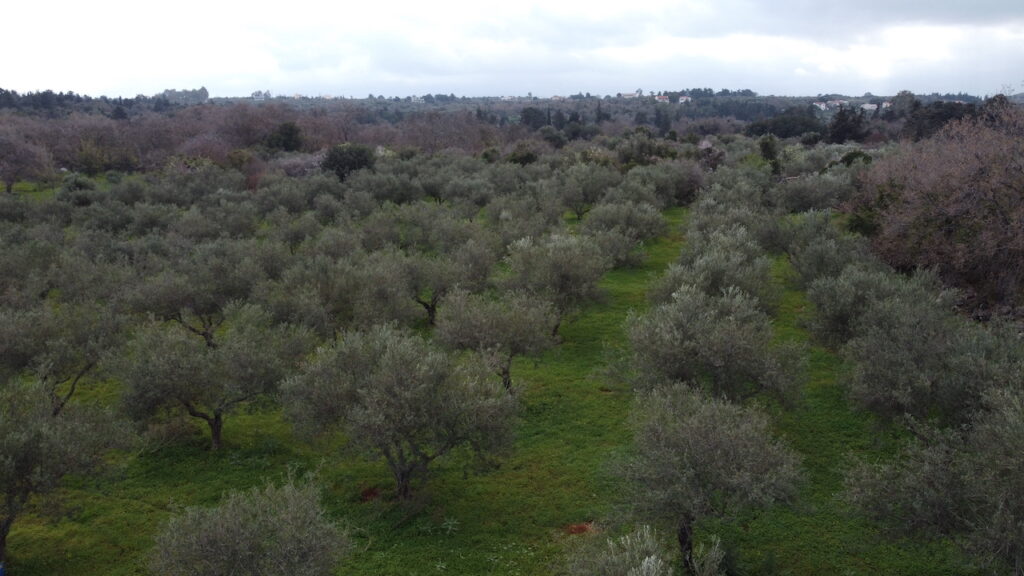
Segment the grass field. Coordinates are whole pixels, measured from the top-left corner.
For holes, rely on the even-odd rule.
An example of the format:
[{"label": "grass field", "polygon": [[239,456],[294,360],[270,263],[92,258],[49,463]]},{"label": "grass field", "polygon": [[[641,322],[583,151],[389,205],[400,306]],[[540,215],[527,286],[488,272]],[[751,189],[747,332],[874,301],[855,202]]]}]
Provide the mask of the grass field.
[{"label": "grass field", "polygon": [[[479,471],[466,453],[436,463],[429,484],[412,508],[390,501],[392,481],[383,463],[346,451],[341,441],[311,447],[296,440],[276,409],[268,404],[226,419],[224,450],[211,454],[202,435],[155,450],[114,456],[111,467],[99,476],[73,479],[60,492],[57,507],[39,505],[16,523],[9,541],[10,563],[18,575],[73,574],[83,576],[145,574],[145,559],[156,529],[177,506],[215,504],[225,490],[245,488],[294,472],[317,471],[331,515],[349,525],[358,547],[338,574],[413,575],[442,574],[550,574],[559,572],[568,542],[593,536],[567,534],[570,525],[609,518],[620,501],[607,463],[629,446],[628,414],[633,394],[626,386],[609,384],[598,375],[623,345],[622,324],[630,310],[644,310],[648,285],[680,252],[685,210],[668,211],[671,234],[649,245],[644,267],[610,272],[602,283],[605,300],[587,307],[562,326],[563,343],[539,359],[516,359],[512,375],[520,388],[522,407],[515,450],[497,469]],[[770,407],[781,435],[803,455],[808,479],[797,503],[730,521],[701,525],[698,537],[714,530],[739,551],[739,566],[751,574],[958,574],[970,572],[951,546],[895,540],[846,515],[835,494],[841,487],[841,473],[849,451],[882,457],[893,450],[869,417],[850,411],[836,380],[844,367],[832,352],[811,346],[809,382],[802,401],[790,410]],[[808,341],[799,321],[809,306],[801,293],[787,288],[776,322],[779,339]],[[110,383],[94,387],[95,398],[115,398],[117,389]],[[786,284],[787,263],[777,260],[777,281]]]}]

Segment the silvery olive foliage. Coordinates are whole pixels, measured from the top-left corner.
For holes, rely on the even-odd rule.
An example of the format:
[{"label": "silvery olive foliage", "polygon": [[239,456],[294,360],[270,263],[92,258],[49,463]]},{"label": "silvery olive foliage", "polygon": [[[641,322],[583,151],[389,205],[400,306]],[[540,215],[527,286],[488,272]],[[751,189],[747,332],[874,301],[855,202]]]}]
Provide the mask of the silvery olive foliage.
[{"label": "silvery olive foliage", "polygon": [[69,475],[90,473],[103,465],[103,455],[112,448],[130,446],[131,434],[121,427],[114,416],[108,412],[72,404],[55,413],[51,388],[39,382],[5,379],[0,386],[0,563],[5,562],[7,538],[12,525],[31,499],[47,495],[60,487],[62,479]]},{"label": "silvery olive foliage", "polygon": [[509,447],[516,402],[496,378],[481,366],[460,364],[452,357],[421,338],[390,326],[378,325],[367,330],[346,332],[333,344],[321,347],[283,387],[281,396],[290,419],[301,432],[320,433],[342,430],[351,441],[375,457],[385,460],[395,480],[398,498],[405,500],[412,496],[414,487],[425,483],[430,463],[458,448],[469,448],[484,456],[500,453]]},{"label": "silvery olive foliage", "polygon": [[764,506],[794,498],[802,476],[799,456],[772,435],[769,419],[756,409],[739,406],[724,399],[715,398],[684,383],[640,394],[634,412],[634,451],[623,464],[622,473],[627,482],[633,512],[641,521],[664,525],[676,531],[684,563],[692,566],[693,529],[696,522],[707,516],[724,517],[746,508]]},{"label": "silvery olive foliage", "polygon": [[290,478],[279,487],[272,484],[242,492],[229,492],[215,508],[188,507],[165,522],[158,533],[149,564],[150,572],[155,576],[222,576],[228,574],[244,576],[275,576],[285,574],[299,576],[328,576],[353,547],[345,532],[329,519],[321,504],[319,490],[311,481],[298,482]]},{"label": "silvery olive foliage", "polygon": [[986,394],[982,407],[967,426],[941,429],[922,424],[913,425],[914,436],[905,442],[896,458],[880,462],[861,462],[850,470],[847,476],[845,497],[860,511],[891,529],[948,537],[961,544],[983,562],[991,573],[1024,574],[1024,507],[1020,495],[1024,487],[1024,399],[1018,388],[993,390]]},{"label": "silvery olive foliage", "polygon": [[784,399],[793,399],[798,393],[802,371],[802,351],[798,348],[773,343],[771,320],[758,307],[756,300],[734,287],[726,288],[719,296],[711,296],[690,285],[683,285],[674,292],[671,301],[652,307],[644,316],[632,315],[627,321],[627,333],[632,349],[632,357],[638,385],[642,388],[655,387],[677,381],[689,381],[699,386],[705,386],[715,394],[739,400],[766,390]]},{"label": "silvery olive foliage", "polygon": [[641,525],[633,531],[620,537],[603,539],[588,546],[580,546],[569,558],[568,573],[572,576],[671,576],[676,573],[673,568],[671,555],[667,553],[664,545],[657,531],[648,525]]},{"label": "silvery olive foliage", "polygon": [[556,341],[552,333],[558,321],[556,312],[551,304],[525,293],[508,293],[496,299],[483,295],[475,295],[462,290],[456,290],[444,298],[437,322],[435,336],[439,342],[451,348],[476,351],[499,374],[506,389],[511,390],[512,385],[511,364],[515,356],[536,356],[555,345]]}]

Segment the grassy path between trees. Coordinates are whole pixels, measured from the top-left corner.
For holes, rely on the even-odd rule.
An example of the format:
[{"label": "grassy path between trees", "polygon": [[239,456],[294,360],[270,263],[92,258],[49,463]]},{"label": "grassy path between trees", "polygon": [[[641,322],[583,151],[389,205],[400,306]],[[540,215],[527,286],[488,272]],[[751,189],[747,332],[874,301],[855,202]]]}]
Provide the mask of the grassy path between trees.
[{"label": "grassy path between trees", "polygon": [[[145,574],[145,562],[156,528],[178,506],[215,504],[226,490],[248,488],[285,475],[317,471],[331,515],[350,524],[357,548],[338,573],[387,575],[484,574],[529,575],[558,573],[568,540],[587,537],[570,535],[570,527],[610,516],[619,497],[607,468],[613,456],[629,447],[628,415],[633,393],[626,387],[609,386],[598,374],[624,346],[623,323],[630,310],[645,310],[647,287],[680,253],[685,209],[667,212],[671,235],[649,245],[644,267],[610,272],[602,283],[606,299],[588,307],[562,326],[563,343],[538,360],[517,359],[512,370],[523,404],[515,451],[497,469],[480,471],[468,454],[458,454],[436,465],[414,514],[388,500],[393,485],[384,465],[345,451],[341,444],[310,447],[296,440],[276,409],[267,405],[226,420],[224,451],[209,453],[206,439],[196,436],[154,451],[116,458],[111,468],[100,476],[73,480],[59,493],[59,508],[37,508],[17,522],[9,540],[12,567],[25,576],[63,574],[115,576]],[[836,355],[819,347],[810,347],[809,380],[802,401],[789,411],[770,407],[780,435],[803,455],[808,481],[794,507],[778,507],[725,523],[704,523],[697,538],[714,530],[739,550],[740,565],[748,574],[945,575],[965,573],[958,554],[949,546],[894,540],[845,514],[837,497],[849,451],[870,456],[892,453],[892,442],[880,442],[871,417],[851,411],[836,380],[843,367]],[[808,334],[800,325],[809,305],[801,292],[786,288],[775,324],[778,339],[808,342]],[[116,387],[112,384],[82,396],[100,402],[116,402]],[[776,263],[776,280],[783,286],[791,270],[781,256]]]},{"label": "grassy path between trees", "polygon": [[[808,352],[808,379],[801,401],[791,409],[771,409],[778,434],[803,456],[806,482],[795,506],[775,508],[750,515],[726,526],[717,527],[726,541],[732,542],[740,551],[744,567],[750,574],[816,575],[820,574],[857,575],[948,575],[969,573],[960,554],[952,545],[894,538],[849,514],[839,496],[843,486],[843,472],[850,463],[852,454],[869,459],[891,456],[896,447],[895,439],[881,429],[870,415],[852,410],[844,394],[839,381],[845,367],[837,354],[817,345],[810,345]],[[774,268],[775,281],[783,288],[783,296],[774,321],[776,339],[811,344],[810,334],[803,326],[811,307],[804,293],[793,288],[789,278],[794,274],[786,257],[776,257]]]}]

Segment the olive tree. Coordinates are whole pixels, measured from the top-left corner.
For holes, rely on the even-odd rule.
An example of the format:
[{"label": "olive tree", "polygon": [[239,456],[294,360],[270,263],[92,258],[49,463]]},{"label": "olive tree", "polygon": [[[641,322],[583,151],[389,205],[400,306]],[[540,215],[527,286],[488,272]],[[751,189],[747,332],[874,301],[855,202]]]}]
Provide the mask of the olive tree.
[{"label": "olive tree", "polygon": [[642,242],[655,238],[663,234],[667,227],[664,219],[655,207],[648,203],[623,202],[619,203],[602,203],[595,206],[584,218],[581,225],[582,231],[586,234],[591,234],[603,231],[617,231],[634,240]]},{"label": "olive tree", "polygon": [[512,390],[511,368],[512,359],[516,356],[537,355],[555,345],[552,330],[557,321],[557,316],[551,304],[523,293],[510,293],[496,300],[482,295],[476,295],[457,289],[445,298],[437,323],[436,336],[439,341],[452,348],[477,351],[496,368],[506,390]]},{"label": "olive tree", "polygon": [[118,428],[109,414],[90,410],[78,405],[69,405],[58,413],[54,413],[50,391],[40,383],[9,380],[0,385],[0,507],[0,565],[6,560],[6,543],[11,527],[31,497],[48,494],[58,488],[62,479],[69,474],[84,474],[102,464],[102,456],[108,449],[125,444],[127,436]]},{"label": "olive tree", "polygon": [[[225,309],[231,302],[247,298],[255,284],[267,275],[264,264],[258,258],[260,252],[254,243],[221,239],[216,241],[184,246],[185,254],[154,257],[140,266],[140,272],[149,274],[141,279],[128,292],[127,298],[132,308],[140,312],[151,313],[161,319],[175,322],[188,331],[202,338],[208,347],[216,347],[216,332],[225,320]],[[175,246],[157,246],[163,251],[170,252]]]},{"label": "olive tree", "polygon": [[434,256],[421,253],[411,254],[407,259],[409,272],[411,293],[414,301],[426,311],[428,324],[435,325],[439,304],[449,293],[457,288],[475,292],[482,290],[487,284],[488,278],[497,258],[492,250],[481,243],[471,240],[447,253]]},{"label": "olive tree", "polygon": [[814,313],[810,321],[811,332],[821,341],[831,346],[840,346],[856,335],[857,328],[862,325],[862,317],[872,305],[888,299],[900,299],[913,302],[930,302],[935,306],[949,310],[953,308],[956,296],[952,291],[944,290],[936,275],[926,271],[919,271],[909,278],[868,261],[864,264],[849,265],[836,276],[823,276],[814,280],[807,289],[808,300],[814,304]]},{"label": "olive tree", "polygon": [[678,263],[671,264],[662,277],[655,282],[649,293],[650,300],[654,303],[670,302],[672,293],[684,284],[690,285],[710,296],[718,296],[724,289],[735,287],[754,299],[759,308],[767,313],[773,310],[779,299],[779,291],[772,279],[771,260],[744,227],[731,227],[701,235],[698,239],[692,238]]},{"label": "olive tree", "polygon": [[108,307],[95,302],[58,304],[50,302],[42,302],[35,306],[18,309],[0,309],[0,366],[11,375],[27,370],[33,374],[50,396],[54,415],[58,414],[76,393],[80,384],[93,374],[102,357],[120,341],[123,318]]},{"label": "olive tree", "polygon": [[895,459],[876,463],[862,462],[848,472],[846,496],[860,511],[890,527],[925,535],[952,537],[985,562],[993,573],[1024,574],[1024,503],[1020,496],[1024,490],[1024,398],[1016,381],[1015,390],[999,389],[988,393],[983,404],[968,426],[944,429],[915,424],[913,437],[905,443]]},{"label": "olive tree", "polygon": [[227,311],[227,325],[215,348],[179,330],[157,323],[150,323],[140,328],[123,353],[110,361],[113,368],[125,385],[123,401],[127,412],[137,420],[148,420],[165,408],[183,409],[189,416],[204,421],[210,428],[212,450],[221,448],[224,418],[234,407],[275,391],[279,383],[310,347],[309,335],[303,330],[272,325],[269,315],[260,308],[250,305],[233,305]]},{"label": "olive tree", "polygon": [[319,491],[313,483],[289,480],[279,488],[269,483],[266,487],[226,494],[219,505],[212,508],[188,507],[168,520],[157,535],[155,548],[149,563],[151,573],[158,576],[220,576],[228,574],[243,576],[324,576],[332,573],[337,564],[350,550],[351,544],[346,534],[328,518],[321,504]]},{"label": "olive tree", "polygon": [[534,236],[539,237],[565,226],[562,220],[562,209],[552,194],[545,194],[544,185],[533,185],[514,195],[498,196],[489,203],[482,214],[482,218],[499,238],[502,244],[507,246],[522,238]]},{"label": "olive tree", "polygon": [[978,406],[985,391],[1002,383],[1019,372],[1021,354],[1016,334],[995,332],[962,319],[948,308],[931,300],[894,297],[871,304],[858,320],[855,335],[842,350],[853,366],[846,380],[851,399],[885,418],[893,419],[908,414],[921,419],[931,418],[946,423],[963,423]]},{"label": "olive tree", "polygon": [[743,509],[787,501],[795,496],[801,475],[799,456],[773,436],[768,418],[759,411],[711,397],[686,385],[677,386],[640,395],[635,410],[634,454],[623,464],[623,473],[628,482],[633,511],[645,521],[662,523],[675,529],[685,566],[692,569],[694,527],[704,517],[725,517]]},{"label": "olive tree", "polygon": [[560,174],[561,178],[559,184],[561,198],[565,207],[573,212],[578,219],[582,219],[591,206],[601,199],[608,189],[618,184],[621,180],[620,174],[612,168],[596,164],[577,164],[570,167]]},{"label": "olive tree", "polygon": [[505,287],[514,290],[521,290],[551,301],[559,314],[559,320],[580,305],[599,296],[598,282],[611,265],[610,259],[593,243],[578,236],[554,234],[537,239],[529,237],[518,240],[509,247],[509,253],[505,260],[510,273],[504,280]]},{"label": "olive tree", "polygon": [[425,482],[430,463],[463,445],[482,455],[502,449],[509,444],[515,402],[498,384],[471,367],[457,365],[447,354],[433,348],[421,338],[388,326],[375,326],[364,332],[348,332],[330,346],[322,347],[283,388],[282,395],[288,415],[298,429],[310,432],[345,430],[348,438],[372,454],[385,460],[395,480],[398,499],[407,500],[412,496],[413,485]]},{"label": "olive tree", "polygon": [[799,389],[802,355],[798,348],[773,344],[771,321],[758,307],[755,300],[736,288],[728,288],[718,296],[710,296],[689,285],[682,285],[672,296],[672,301],[653,307],[644,316],[632,315],[627,322],[627,335],[632,346],[632,359],[640,387],[650,387],[681,380],[708,386],[715,394],[723,394],[733,399],[743,399],[764,391],[772,392],[784,400],[791,399]]},{"label": "olive tree", "polygon": [[363,144],[345,143],[330,148],[321,163],[321,168],[325,171],[333,172],[341,181],[345,181],[350,174],[358,170],[366,168],[372,168],[375,162],[375,154],[372,148]]}]

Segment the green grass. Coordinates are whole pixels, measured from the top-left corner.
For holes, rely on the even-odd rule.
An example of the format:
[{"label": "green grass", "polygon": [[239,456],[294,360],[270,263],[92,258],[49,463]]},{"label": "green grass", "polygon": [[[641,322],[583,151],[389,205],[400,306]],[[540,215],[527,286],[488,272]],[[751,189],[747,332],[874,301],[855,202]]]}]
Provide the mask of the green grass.
[{"label": "green grass", "polygon": [[[779,506],[743,517],[732,523],[707,528],[721,530],[722,536],[740,551],[741,563],[751,574],[770,573],[800,575],[825,574],[860,575],[892,574],[919,575],[948,575],[973,573],[957,549],[948,543],[896,538],[852,514],[841,500],[844,472],[854,458],[876,459],[890,457],[896,448],[893,434],[869,415],[851,408],[840,385],[840,378],[846,368],[838,355],[820,346],[810,345],[808,349],[808,378],[801,401],[790,410],[773,409],[778,434],[802,455],[806,478],[798,499],[793,506]],[[774,323],[778,341],[811,342],[802,321],[811,313],[811,306],[802,292],[795,290],[787,280],[793,273],[786,258],[777,257],[774,265],[775,279],[785,290]]]},{"label": "green grass", "polygon": [[16,182],[12,191],[13,194],[36,202],[40,202],[52,200],[55,196],[56,192],[56,187],[49,186],[35,182]]},{"label": "green grass", "polygon": [[[633,395],[626,387],[605,382],[598,374],[623,348],[623,322],[630,310],[644,310],[648,286],[680,253],[685,210],[668,211],[671,235],[647,246],[648,261],[640,268],[613,271],[601,282],[606,298],[582,310],[562,325],[562,344],[538,359],[516,359],[512,375],[520,389],[522,408],[515,450],[495,469],[479,471],[468,454],[456,454],[432,467],[430,482],[413,509],[391,501],[392,481],[384,465],[347,450],[340,440],[312,447],[296,439],[278,411],[268,407],[230,416],[225,423],[225,450],[211,454],[201,433],[158,450],[121,455],[99,476],[69,480],[59,495],[60,507],[38,505],[16,523],[9,541],[10,563],[19,575],[142,575],[154,532],[177,506],[215,504],[226,490],[247,488],[288,473],[317,470],[331,516],[350,525],[358,548],[338,571],[338,575],[547,574],[559,572],[568,543],[587,536],[568,536],[567,525],[612,517],[621,498],[608,470],[609,460],[629,447],[628,415]],[[790,409],[769,407],[779,434],[803,455],[807,478],[797,502],[723,522],[704,522],[699,537],[716,531],[738,552],[739,564],[749,574],[866,574],[945,575],[971,573],[953,546],[894,539],[848,513],[837,496],[850,452],[865,457],[891,456],[894,444],[870,417],[849,408],[837,379],[845,367],[834,353],[813,345],[809,350],[809,377],[802,401]],[[774,325],[779,340],[810,341],[800,322],[810,308],[803,294],[787,286],[788,263],[780,257],[776,263],[776,281],[786,286]],[[360,493],[374,487],[383,497],[363,502]],[[94,393],[100,400],[116,396],[110,389]]]}]

